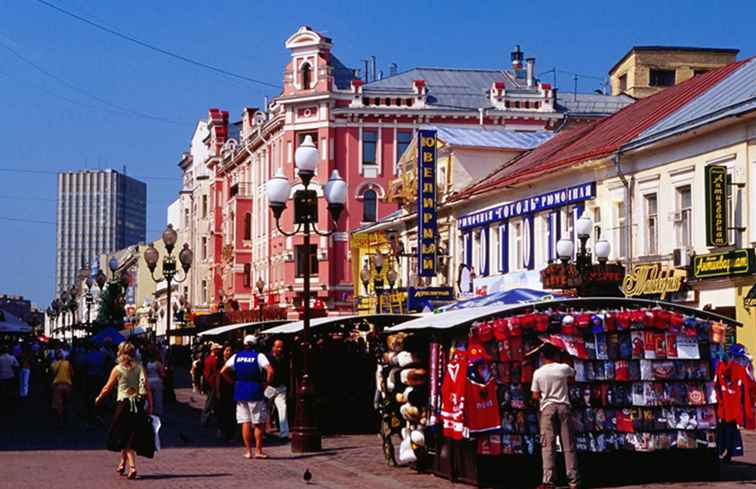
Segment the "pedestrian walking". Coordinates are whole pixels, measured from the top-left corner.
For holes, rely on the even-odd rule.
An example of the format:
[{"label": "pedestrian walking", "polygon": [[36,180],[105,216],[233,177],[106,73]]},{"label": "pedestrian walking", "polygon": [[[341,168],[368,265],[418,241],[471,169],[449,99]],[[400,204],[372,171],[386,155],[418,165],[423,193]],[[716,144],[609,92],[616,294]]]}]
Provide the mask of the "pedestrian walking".
[{"label": "pedestrian walking", "polygon": [[206,397],[206,401],[201,416],[201,422],[202,426],[208,426],[210,418],[214,413],[216,406],[218,379],[222,365],[221,363],[222,347],[219,343],[212,343],[210,346],[210,353],[204,358],[203,367],[203,386]]},{"label": "pedestrian walking", "polygon": [[14,409],[17,389],[16,384],[16,373],[20,366],[16,358],[11,354],[7,345],[0,345],[0,412],[8,413],[12,413]]},{"label": "pedestrian walking", "polygon": [[153,458],[155,449],[154,436],[148,416],[152,413],[153,399],[144,368],[136,360],[136,353],[134,345],[128,342],[122,342],[118,349],[117,364],[111,372],[108,380],[95,402],[100,405],[113,389],[117,387],[116,407],[107,440],[107,448],[111,451],[120,452],[121,458],[116,470],[121,475],[125,475],[130,479],[137,479],[136,455]]},{"label": "pedestrian walking", "polygon": [[23,343],[21,351],[18,361],[19,360],[20,365],[19,382],[19,397],[23,399],[27,398],[29,394],[31,374],[34,361],[34,357],[31,346],[27,343]]},{"label": "pedestrian walking", "polygon": [[164,410],[163,400],[165,372],[159,351],[155,345],[151,345],[147,350],[147,362],[145,366],[146,370],[147,378],[153,398],[153,414],[163,418]]},{"label": "pedestrian walking", "polygon": [[274,373],[269,386],[265,390],[265,397],[269,399],[273,404],[277,413],[279,427],[278,436],[282,439],[289,439],[289,427],[287,413],[287,397],[289,378],[289,359],[284,350],[284,344],[283,340],[278,339],[274,341],[271,351],[270,362]]},{"label": "pedestrian walking", "polygon": [[65,424],[66,410],[70,402],[72,393],[74,372],[72,364],[68,359],[64,357],[62,351],[56,351],[56,361],[52,364],[51,369],[53,377],[52,382],[52,407],[57,416],[58,425],[62,426]]},{"label": "pedestrian walking", "polygon": [[[234,395],[237,404],[236,409],[237,423],[242,425],[242,433],[245,449],[244,458],[268,459],[268,457],[262,450],[262,446],[268,414],[267,405],[264,395],[265,386],[270,383],[274,372],[266,356],[255,349],[256,339],[254,335],[247,335],[244,340],[244,349],[230,357],[221,370],[221,375],[225,376],[227,381],[234,381],[231,374],[235,374]],[[255,451],[253,456],[252,449],[253,434],[254,436]]]},{"label": "pedestrian walking", "polygon": [[85,401],[86,405],[87,423],[91,426],[101,419],[97,416],[97,408],[94,402],[96,398],[100,388],[104,384],[106,373],[106,355],[91,342],[87,344],[87,350],[84,355],[83,368],[85,375],[84,384]]},{"label": "pedestrian walking", "polygon": [[574,426],[571,414],[568,392],[568,380],[575,377],[575,369],[561,361],[562,352],[551,344],[545,344],[541,351],[542,365],[534,372],[531,388],[534,400],[539,401],[540,413],[540,431],[542,448],[543,470],[543,476],[541,488],[546,489],[555,487],[556,445],[556,437],[559,435],[565,459],[566,473],[570,489],[578,488],[580,483],[577,461]]},{"label": "pedestrian walking", "polygon": [[[226,376],[218,375],[217,415],[220,433],[224,440],[228,442],[233,439],[236,433],[236,417],[235,413],[236,407],[236,402],[234,396],[234,382],[226,378]],[[226,345],[223,351],[223,365],[225,365],[234,354],[234,348],[230,345]]]}]

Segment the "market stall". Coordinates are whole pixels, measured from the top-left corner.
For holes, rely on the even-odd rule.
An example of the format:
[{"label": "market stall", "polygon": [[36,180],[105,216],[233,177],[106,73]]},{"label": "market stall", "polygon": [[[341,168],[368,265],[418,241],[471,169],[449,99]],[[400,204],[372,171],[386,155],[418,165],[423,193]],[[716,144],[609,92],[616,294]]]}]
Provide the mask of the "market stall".
[{"label": "market stall", "polygon": [[[697,479],[714,477],[717,467],[717,428],[722,428],[724,413],[717,411],[717,400],[727,389],[722,387],[724,373],[735,367],[724,344],[726,326],[737,324],[722,316],[666,302],[623,298],[552,299],[526,305],[490,306],[457,310],[422,317],[387,329],[379,386],[384,452],[388,463],[407,463],[450,479],[476,484],[536,485],[541,470],[537,403],[532,401],[530,382],[540,360],[538,354],[527,355],[547,340],[568,352],[577,374],[569,393],[575,421],[580,464],[588,481],[618,482],[643,479],[643,475]],[[732,404],[742,408],[740,421],[753,425],[750,400],[739,398]]]}]

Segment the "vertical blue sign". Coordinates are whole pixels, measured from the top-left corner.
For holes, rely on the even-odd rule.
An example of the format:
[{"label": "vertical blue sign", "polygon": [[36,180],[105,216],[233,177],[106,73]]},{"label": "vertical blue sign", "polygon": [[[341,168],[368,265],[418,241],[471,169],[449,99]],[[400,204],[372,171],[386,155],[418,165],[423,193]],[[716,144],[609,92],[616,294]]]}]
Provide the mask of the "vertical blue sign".
[{"label": "vertical blue sign", "polygon": [[418,185],[417,195],[418,199],[418,275],[424,277],[432,277],[436,275],[437,252],[436,247],[437,221],[436,196],[436,152],[437,134],[435,130],[419,130],[418,135],[417,167],[418,175],[417,179]]}]

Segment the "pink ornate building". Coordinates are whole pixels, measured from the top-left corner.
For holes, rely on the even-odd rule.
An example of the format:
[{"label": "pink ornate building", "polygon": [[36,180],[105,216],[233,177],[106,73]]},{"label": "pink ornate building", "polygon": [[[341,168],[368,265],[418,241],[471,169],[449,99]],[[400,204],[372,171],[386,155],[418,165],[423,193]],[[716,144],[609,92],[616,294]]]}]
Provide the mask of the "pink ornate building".
[{"label": "pink ornate building", "polygon": [[[547,131],[563,123],[568,113],[572,122],[606,116],[630,102],[628,98],[594,94],[560,95],[555,88],[534,78],[535,59],[524,60],[518,46],[512,54],[512,66],[502,70],[469,70],[434,68],[416,68],[379,79],[359,75],[332,55],[332,40],[304,25],[285,42],[291,56],[283,72],[283,91],[263,109],[244,108],[240,122],[230,124],[228,112],[211,108],[208,119],[208,167],[211,175],[212,293],[215,301],[234,299],[243,310],[256,306],[256,280],[264,280],[266,301],[298,308],[302,299],[302,260],[304,253],[300,237],[287,238],[277,231],[265,198],[264,183],[281,167],[291,180],[295,180],[294,151],[308,134],[320,150],[321,158],[315,179],[323,185],[334,168],[347,180],[349,195],[346,208],[337,224],[330,222],[324,199],[319,202],[320,227],[337,231],[330,237],[316,237],[312,246],[312,289],[332,310],[352,311],[352,282],[349,243],[350,230],[381,219],[397,209],[385,199],[389,184],[398,174],[397,162],[419,128],[427,125],[492,127],[519,132]],[[282,219],[282,228],[291,231],[293,214],[291,204]]]}]

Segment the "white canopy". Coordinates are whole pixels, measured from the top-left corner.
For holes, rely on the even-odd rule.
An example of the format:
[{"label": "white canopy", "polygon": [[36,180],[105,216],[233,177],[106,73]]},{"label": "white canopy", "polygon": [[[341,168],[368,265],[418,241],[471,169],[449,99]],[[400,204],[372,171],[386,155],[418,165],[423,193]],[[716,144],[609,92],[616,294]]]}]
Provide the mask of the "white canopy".
[{"label": "white canopy", "polygon": [[223,334],[235,330],[258,325],[263,328],[265,325],[272,326],[276,326],[290,322],[287,320],[268,320],[268,321],[241,323],[221,326],[209,329],[199,333],[196,335],[200,337],[207,336],[214,336]]},{"label": "white canopy", "polygon": [[[344,316],[333,316],[314,318],[310,320],[310,327],[314,327],[337,323],[354,324],[364,319],[372,322],[381,321],[389,323],[392,322],[404,322],[416,317],[418,315],[400,314],[373,314],[375,315],[358,316],[354,315]],[[298,321],[274,327],[260,332],[260,334],[293,334],[302,331],[304,327],[304,321]]]},{"label": "white canopy", "polygon": [[17,334],[32,333],[32,327],[22,320],[9,312],[4,311],[0,311],[0,333],[15,333]]},{"label": "white canopy", "polygon": [[486,306],[448,311],[439,313],[430,313],[416,319],[402,323],[392,327],[386,328],[384,332],[394,332],[410,330],[433,329],[448,329],[494,315],[510,309],[514,309],[523,306],[519,305],[496,305],[494,306]]}]

